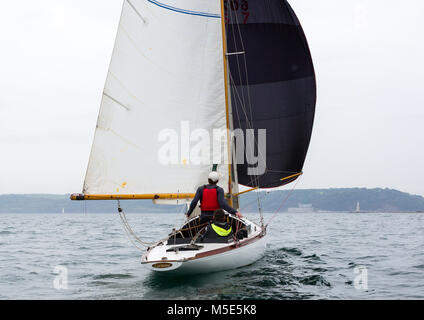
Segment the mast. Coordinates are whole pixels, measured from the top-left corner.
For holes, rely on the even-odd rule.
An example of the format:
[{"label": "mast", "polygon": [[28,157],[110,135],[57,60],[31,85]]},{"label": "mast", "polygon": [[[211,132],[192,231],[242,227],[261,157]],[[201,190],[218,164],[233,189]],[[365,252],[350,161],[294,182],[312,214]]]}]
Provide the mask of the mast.
[{"label": "mast", "polygon": [[226,34],[225,17],[225,11],[224,0],[220,0],[221,2],[221,17],[222,33],[223,55],[224,71],[225,93],[226,110],[227,132],[227,144],[229,164],[228,172],[229,174],[228,180],[229,186],[229,204],[234,207],[239,208],[238,197],[238,186],[236,164],[233,163],[235,158],[233,144],[232,133],[234,129],[232,114],[231,91],[229,78],[228,65],[227,38]]}]

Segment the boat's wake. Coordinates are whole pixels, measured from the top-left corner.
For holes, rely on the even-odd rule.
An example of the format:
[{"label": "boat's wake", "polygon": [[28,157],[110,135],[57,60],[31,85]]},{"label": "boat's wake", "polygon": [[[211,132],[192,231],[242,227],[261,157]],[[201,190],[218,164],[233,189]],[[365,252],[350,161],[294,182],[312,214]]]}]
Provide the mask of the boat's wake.
[{"label": "boat's wake", "polygon": [[254,264],[237,269],[209,274],[204,274],[189,276],[176,276],[170,277],[152,272],[142,284],[148,289],[144,298],[153,299],[159,299],[164,296],[177,299],[296,299],[313,299],[317,296],[313,292],[313,287],[321,291],[331,287],[331,283],[326,278],[326,268],[320,268],[317,264],[325,263],[316,255],[306,255],[296,248],[280,248],[271,250],[267,250],[265,256]]}]

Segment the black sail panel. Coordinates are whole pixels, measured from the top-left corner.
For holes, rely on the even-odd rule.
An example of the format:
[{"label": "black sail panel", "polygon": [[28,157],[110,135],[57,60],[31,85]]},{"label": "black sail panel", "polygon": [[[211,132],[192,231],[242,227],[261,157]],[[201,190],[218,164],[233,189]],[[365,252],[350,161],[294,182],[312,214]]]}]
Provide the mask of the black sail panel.
[{"label": "black sail panel", "polygon": [[[266,163],[265,171],[253,176],[249,169],[255,166],[254,162],[249,164],[246,157],[243,164],[237,163],[238,180],[240,184],[253,187],[270,188],[277,187],[293,181],[297,177],[281,180],[302,171],[312,132],[316,101],[316,82],[313,64],[307,41],[299,21],[287,1],[283,0],[224,0],[228,50],[228,55],[234,128],[243,130],[254,129],[257,137],[259,129],[266,129],[266,155],[258,153],[258,145],[254,154]],[[261,143],[259,138],[255,143]]]}]

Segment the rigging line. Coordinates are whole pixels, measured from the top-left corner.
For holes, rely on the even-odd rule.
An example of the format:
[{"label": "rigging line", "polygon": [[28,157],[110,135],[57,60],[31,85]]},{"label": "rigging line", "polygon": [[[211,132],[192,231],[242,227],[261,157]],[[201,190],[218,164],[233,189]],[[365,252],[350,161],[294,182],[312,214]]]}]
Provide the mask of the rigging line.
[{"label": "rigging line", "polygon": [[[235,94],[235,96],[239,101],[241,106],[243,103],[243,102],[238,91],[237,90],[233,90]],[[239,126],[241,129],[241,117],[238,108],[236,108],[236,110],[238,121]],[[230,80],[234,82],[233,77],[231,71],[230,74]],[[248,128],[251,129],[250,124],[251,123],[247,122]],[[246,116],[245,110],[246,109],[242,107],[242,110]],[[255,182],[251,180],[251,183],[253,183]]]},{"label": "rigging line", "polygon": [[[119,214],[120,218],[122,223],[124,227],[124,230],[129,240],[138,250],[143,251],[144,251],[144,248],[140,248],[137,244],[133,237],[131,237],[131,235],[127,228],[125,226],[125,220],[121,214],[120,212]],[[143,243],[142,245],[144,246]]]},{"label": "rigging line", "polygon": [[[257,200],[255,200],[258,204],[258,210],[260,214],[260,222],[262,226],[264,226],[264,222],[263,217],[261,200],[259,194],[257,194]],[[258,191],[260,188],[259,183],[259,179],[257,176],[256,180],[254,176],[253,175],[250,179],[252,185],[255,186],[256,184]],[[240,120],[240,118],[237,107],[236,110],[236,111],[238,115],[239,126],[241,127]],[[238,93],[239,92],[235,91],[240,101],[241,101],[240,96],[239,98]],[[259,146],[258,148],[258,152],[260,155]],[[246,109],[242,108],[244,111],[245,113],[245,110]],[[231,72],[230,75],[232,78]],[[252,148],[252,145],[251,146]]]},{"label": "rigging line", "polygon": [[[245,54],[243,57],[245,74],[246,78],[246,83],[247,101],[250,113],[250,119],[253,119],[253,112],[251,95],[249,83],[249,73],[247,65],[247,57]],[[240,24],[236,15],[237,26],[240,38],[240,42],[242,47],[243,52],[246,52],[246,47],[245,47],[241,31]],[[259,158],[266,159],[262,153],[260,152],[259,145],[258,141],[255,140]],[[258,176],[256,180],[257,186],[259,186],[259,178]],[[253,124],[249,121],[248,121],[251,127],[253,128]],[[246,113],[246,118],[247,116],[247,111]],[[246,108],[246,106],[243,107]]]},{"label": "rigging line", "polygon": [[120,214],[121,219],[124,224],[126,231],[131,235],[133,239],[142,245],[147,247],[148,246],[154,243],[151,243],[145,242],[140,239],[137,237],[129,224],[128,220],[127,220],[126,216],[122,211]]},{"label": "rigging line", "polygon": [[125,223],[132,236],[133,236],[135,240],[141,244],[146,247],[154,245],[161,242],[165,241],[169,239],[169,237],[161,239],[161,240],[154,242],[149,242],[140,240],[133,231],[126,217],[125,212],[123,215]]},{"label": "rigging line", "polygon": [[[239,240],[237,237],[237,235],[239,231],[240,225],[240,221],[238,220],[236,220],[236,225],[235,232],[233,232],[233,239],[236,245],[237,246],[238,246],[240,241]],[[232,221],[231,225],[233,225],[234,219],[232,219]]]},{"label": "rigging line", "polygon": [[143,241],[139,238],[138,238],[133,230],[130,225],[127,219],[124,211],[121,207],[120,205],[120,201],[118,199],[118,212],[125,231],[130,241],[139,249],[139,247],[138,246],[134,244],[134,242],[138,242],[140,244],[145,247],[149,247],[151,245],[155,244],[155,242],[149,242]]},{"label": "rigging line", "polygon": [[[247,63],[247,57],[245,54],[242,58],[244,62],[244,67],[246,79],[246,88],[248,105],[250,113],[250,119],[253,119],[253,111],[251,99],[251,94],[249,84],[249,79]],[[246,52],[246,50],[243,39],[240,26],[240,22],[238,20],[237,14],[235,14],[237,27],[243,52]],[[258,154],[259,158],[266,159],[261,153],[259,148],[258,141],[257,142],[255,138],[254,144],[255,143],[258,150]],[[247,113],[245,110],[245,114],[248,125],[249,124],[250,128],[253,128],[253,124],[248,118]],[[254,186],[255,184],[259,187],[259,177],[255,177],[257,178],[253,181],[252,182]],[[246,109],[246,103],[241,107],[245,109]]]},{"label": "rigging line", "polygon": [[293,187],[284,200],[281,205],[276,211],[266,225],[266,228],[269,225],[279,212],[288,200],[294,191],[297,185],[300,180],[301,179],[297,179],[297,180]]},{"label": "rigging line", "polygon": [[[234,23],[231,23],[231,26],[233,35],[233,39],[235,52],[236,52],[240,51],[238,50],[237,39],[235,30]],[[226,9],[230,12],[229,16],[230,22],[234,21],[232,16],[236,17],[235,18],[235,21],[238,26],[238,24],[237,13],[234,11],[229,8],[231,8],[231,4],[230,3],[230,7]],[[239,74],[239,79],[241,83],[243,82],[241,69],[239,61],[239,55],[236,55],[237,66]],[[241,95],[243,99],[243,107],[245,104],[243,87],[241,87]],[[240,39],[241,42],[242,40],[241,33],[239,33]],[[227,60],[229,59],[227,56]]]},{"label": "rigging line", "polygon": [[[254,130],[250,122],[247,118],[247,113],[246,109],[242,104],[242,100],[237,90],[233,90],[236,94],[236,96],[240,102],[242,108],[241,108],[246,119],[247,128],[251,130]],[[254,141],[250,141],[250,146],[253,151],[253,147],[256,146],[258,151],[258,157],[262,159],[266,159],[262,153],[260,151],[258,142],[255,138]],[[259,187],[259,178],[253,175],[250,179],[251,184]],[[240,129],[241,127],[241,120],[240,114],[238,108],[236,108],[236,112],[238,117],[238,122]],[[234,82],[231,72],[230,73],[230,79]],[[251,144],[253,143],[254,145]]]},{"label": "rigging line", "polygon": [[[253,128],[253,125],[248,118],[246,110],[246,105],[243,82],[241,69],[240,65],[240,61],[238,55],[236,55],[237,66],[239,73],[239,79],[240,77],[242,99],[239,98],[241,105],[243,111],[245,115],[246,121],[248,127]],[[248,102],[251,116],[250,119],[252,119],[252,107],[247,66],[247,60],[246,55],[243,55],[245,72],[246,78],[246,89],[248,98]],[[236,26],[237,24],[238,33],[242,47],[242,51],[246,52],[241,31],[240,26],[238,19],[237,13],[235,11],[233,15],[235,18]],[[259,177],[254,175],[250,178],[252,186],[257,186],[259,190]],[[237,53],[238,49],[236,37],[236,33],[234,29],[234,23],[231,23],[233,34],[235,50]],[[263,226],[263,217],[260,198],[257,195],[258,207],[260,213],[262,226]],[[257,140],[253,142],[253,146],[251,141],[249,141],[251,148],[256,144],[258,148],[258,154],[260,158],[264,159],[260,151]],[[234,91],[238,94],[234,80],[233,78],[233,83]],[[241,129],[240,117],[238,114],[239,124]],[[231,12],[230,8],[226,9]],[[231,71],[230,71],[231,79],[232,78]],[[230,13],[230,18],[232,18]]]},{"label": "rigging line", "polygon": [[188,226],[188,228],[190,232],[190,237],[193,238],[192,229],[193,228],[191,224],[191,221],[189,221]]},{"label": "rigging line", "polygon": [[[238,96],[242,110],[246,110],[246,103],[244,90],[244,86],[240,86],[241,92],[241,98],[234,80],[233,76],[231,75],[233,86],[235,92]],[[243,83],[243,79],[242,70],[239,57],[237,55],[236,59],[239,76],[240,83]],[[235,30],[234,23],[231,24],[233,35],[235,51],[238,51],[237,38],[237,34]],[[241,43],[243,43],[242,35],[240,31],[238,18],[236,12],[234,12],[233,15],[235,18],[235,23],[238,28],[238,33]],[[255,185],[259,186],[259,180],[256,181],[254,176],[251,176],[251,184],[255,186]],[[248,118],[246,112],[244,112],[245,114],[246,121],[248,128],[252,129],[253,127]],[[239,124],[240,129],[241,127],[240,116],[238,114]],[[249,89],[248,84],[246,88],[247,92]],[[252,144],[250,144],[250,148],[253,148]],[[248,142],[252,143],[251,141]],[[244,52],[244,47],[243,50]]]},{"label": "rigging line", "polygon": [[[253,127],[247,115],[246,108],[246,104],[244,91],[244,87],[245,86],[241,85],[241,99],[234,80],[230,69],[230,75],[232,80],[234,91],[237,95],[239,99],[241,107],[244,113],[246,119],[247,127],[252,130]],[[239,57],[237,56],[236,58],[238,71],[240,80],[241,84],[243,81],[242,77],[242,73],[240,65]],[[251,176],[250,181],[253,186],[259,186],[259,178],[255,176]],[[231,25],[234,36],[234,43],[236,52],[238,49],[236,37],[236,33],[234,29],[234,22]],[[237,26],[238,25],[240,41],[243,43],[238,21],[237,14],[234,14]],[[236,107],[236,111],[238,115],[239,126],[241,129],[241,118]],[[252,146],[252,141],[248,141],[250,142],[250,146],[253,151],[253,145],[258,144],[258,143],[254,141]],[[246,88],[249,93],[249,87],[247,82]],[[258,153],[260,157],[262,156],[258,149]],[[245,64],[245,65],[247,69],[247,65]]]},{"label": "rigging line", "polygon": [[[251,176],[250,181],[253,186],[257,185],[259,190],[259,180],[255,181],[253,177],[252,178]],[[241,127],[240,118],[241,118],[239,112],[237,108],[236,109],[236,110],[238,118],[239,123],[239,127]],[[235,90],[236,96],[241,102],[241,98],[239,96],[238,92],[236,91]],[[232,78],[231,72],[230,74],[231,78]]]},{"label": "rigging line", "polygon": [[[237,27],[238,34],[242,48],[242,52],[246,53],[243,38],[240,27],[240,22],[239,22],[237,13],[235,11],[234,15],[235,19],[235,24]],[[250,95],[249,82],[248,78],[247,69],[247,65],[246,60],[247,62],[246,54],[244,54],[242,58],[244,62],[245,66],[246,84],[246,90],[248,94],[249,97]],[[234,42],[236,50],[237,52],[237,48],[236,33],[234,29],[234,24],[233,22],[232,26],[234,37]],[[237,65],[239,70],[240,80],[242,83],[242,75],[238,56],[237,58]],[[244,108],[246,104],[244,95],[243,86],[241,85],[242,90],[243,102],[243,103]]]},{"label": "rigging line", "polygon": [[[131,243],[132,243],[135,248],[143,252],[144,250],[144,248],[139,247],[136,242],[132,239],[126,228],[124,226],[124,230],[127,236],[127,237]],[[124,222],[121,215],[120,214],[120,218],[123,225],[124,225]]]},{"label": "rigging line", "polygon": [[[249,80],[247,63],[247,59],[246,54],[243,57],[244,65],[245,69],[246,81],[248,100],[248,107],[249,105],[251,120],[252,118],[252,108],[250,91],[249,84]],[[246,52],[246,50],[243,39],[241,31],[240,24],[236,15],[236,19],[238,31],[240,38],[240,42],[242,47],[242,51],[245,52]]]},{"label": "rigging line", "polygon": [[[232,14],[232,10],[230,10],[231,5],[230,3],[230,7],[227,7],[227,11],[230,13],[228,15],[229,19],[229,26],[231,26],[233,35],[233,39],[235,52],[237,52],[237,40],[235,36],[234,25],[235,24],[231,23],[233,19],[232,18],[231,12]],[[240,80],[241,81],[242,81],[241,76],[241,72],[238,55],[236,55],[237,67],[239,72]],[[234,91],[238,94],[237,89],[237,88],[234,84],[234,80],[232,80],[233,84],[232,86]],[[244,100],[243,102],[241,98],[240,101],[240,102],[243,106],[244,104]],[[230,73],[231,78],[233,78],[231,74],[231,70],[229,70],[229,75]],[[244,99],[243,91],[243,87],[242,90],[242,96]],[[229,58],[227,55],[227,59],[229,62]]]},{"label": "rigging line", "polygon": [[[241,96],[236,85],[235,84],[234,78],[232,73],[230,69],[229,76],[230,74],[230,80],[232,84],[233,90],[232,90],[237,98],[238,98],[240,105],[243,111],[245,110],[245,103],[244,99],[243,88],[242,89]],[[241,119],[238,108],[236,108],[237,115],[238,117],[239,127],[241,128]],[[251,128],[251,125],[246,113],[243,115],[245,115],[246,121],[248,128]],[[239,77],[241,74],[240,66],[237,62],[237,64],[239,71]]]},{"label": "rigging line", "polygon": [[192,245],[194,245],[198,238],[201,234],[201,233],[206,227],[205,225],[203,228],[198,231],[194,237],[192,237],[192,239],[190,243]]}]

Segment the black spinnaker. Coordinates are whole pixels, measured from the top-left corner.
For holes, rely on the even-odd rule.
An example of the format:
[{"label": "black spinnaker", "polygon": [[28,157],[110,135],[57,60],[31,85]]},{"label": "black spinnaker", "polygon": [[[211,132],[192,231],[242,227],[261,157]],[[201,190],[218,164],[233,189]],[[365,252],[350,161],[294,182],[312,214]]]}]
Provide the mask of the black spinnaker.
[{"label": "black spinnaker", "polygon": [[229,62],[230,83],[232,91],[232,104],[234,125],[234,129],[254,129],[257,135],[258,129],[266,129],[266,155],[256,154],[266,160],[265,172],[258,175],[249,174],[248,169],[252,167],[245,158],[244,164],[237,164],[238,179],[239,183],[250,187],[273,188],[292,182],[298,177],[282,180],[302,171],[312,132],[316,101],[316,82],[313,64],[307,41],[299,21],[294,12],[286,0],[224,0]]}]

